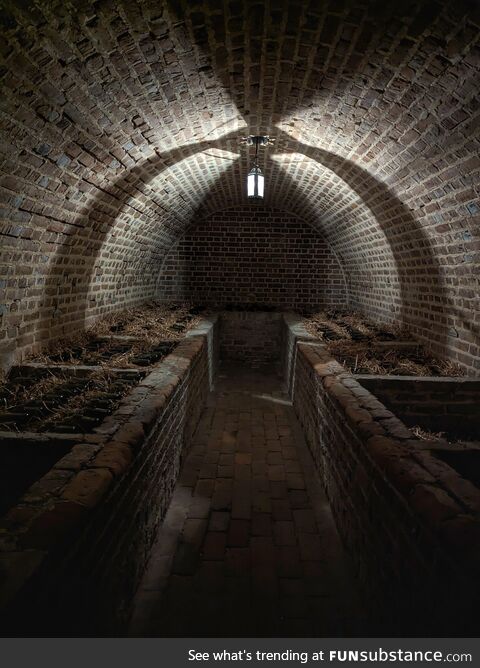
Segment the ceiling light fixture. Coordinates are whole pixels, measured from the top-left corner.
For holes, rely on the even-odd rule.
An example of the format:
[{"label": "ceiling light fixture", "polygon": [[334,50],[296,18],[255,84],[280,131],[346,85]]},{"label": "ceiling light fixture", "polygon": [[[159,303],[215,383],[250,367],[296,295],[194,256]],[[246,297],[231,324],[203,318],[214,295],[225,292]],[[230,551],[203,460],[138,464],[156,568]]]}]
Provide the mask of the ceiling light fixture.
[{"label": "ceiling light fixture", "polygon": [[250,199],[263,199],[264,195],[264,176],[258,164],[258,150],[259,146],[264,146],[274,141],[267,136],[250,136],[242,140],[249,146],[255,145],[254,164],[247,177],[247,194]]}]

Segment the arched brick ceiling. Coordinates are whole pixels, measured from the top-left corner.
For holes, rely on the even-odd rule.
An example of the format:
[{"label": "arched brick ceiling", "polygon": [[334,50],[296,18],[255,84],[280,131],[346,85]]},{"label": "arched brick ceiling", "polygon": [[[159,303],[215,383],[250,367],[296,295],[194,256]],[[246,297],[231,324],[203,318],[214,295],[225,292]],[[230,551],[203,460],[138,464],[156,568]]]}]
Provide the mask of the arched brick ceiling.
[{"label": "arched brick ceiling", "polygon": [[13,305],[4,316],[4,338],[23,348],[77,326],[89,317],[153,295],[160,261],[186,228],[198,217],[245,201],[245,181],[251,157],[238,138],[255,133],[275,135],[276,144],[261,153],[267,179],[266,204],[299,213],[323,234],[345,267],[352,305],[372,311],[380,318],[404,320],[472,369],[476,363],[479,324],[478,287],[479,62],[479,15],[473,2],[383,2],[337,0],[304,2],[170,2],[134,0],[20,3],[3,0],[2,21],[5,38],[0,44],[2,146],[0,196],[2,202],[7,301]]}]

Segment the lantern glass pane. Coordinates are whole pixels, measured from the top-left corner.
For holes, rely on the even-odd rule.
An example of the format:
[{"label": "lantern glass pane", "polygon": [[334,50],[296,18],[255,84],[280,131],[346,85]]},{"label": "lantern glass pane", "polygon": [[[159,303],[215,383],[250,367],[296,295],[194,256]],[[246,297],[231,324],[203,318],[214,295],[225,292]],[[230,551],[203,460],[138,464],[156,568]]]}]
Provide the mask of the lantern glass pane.
[{"label": "lantern glass pane", "polygon": [[257,179],[258,179],[257,186],[257,196],[263,198],[264,194],[264,177],[262,174],[258,174]]},{"label": "lantern glass pane", "polygon": [[255,179],[256,175],[252,173],[249,173],[247,179],[247,187],[248,197],[254,197],[255,195]]}]

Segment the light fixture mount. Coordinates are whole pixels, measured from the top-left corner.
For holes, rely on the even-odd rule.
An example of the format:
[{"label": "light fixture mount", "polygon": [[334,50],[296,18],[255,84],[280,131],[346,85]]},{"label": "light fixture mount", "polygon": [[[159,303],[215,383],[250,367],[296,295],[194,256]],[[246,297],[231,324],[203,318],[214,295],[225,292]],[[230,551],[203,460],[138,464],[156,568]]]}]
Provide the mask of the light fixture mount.
[{"label": "light fixture mount", "polygon": [[241,143],[244,143],[249,146],[265,146],[274,143],[275,139],[267,135],[250,135],[241,139]]}]

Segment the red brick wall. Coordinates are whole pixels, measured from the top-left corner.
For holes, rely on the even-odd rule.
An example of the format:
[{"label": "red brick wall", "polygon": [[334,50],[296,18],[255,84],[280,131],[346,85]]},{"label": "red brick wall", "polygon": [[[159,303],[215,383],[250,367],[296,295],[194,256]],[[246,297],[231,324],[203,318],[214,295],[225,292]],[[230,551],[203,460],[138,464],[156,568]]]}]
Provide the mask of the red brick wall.
[{"label": "red brick wall", "polygon": [[469,378],[428,378],[418,377],[413,380],[402,377],[392,377],[384,376],[376,377],[359,375],[357,379],[360,384],[376,395],[388,408],[394,412],[410,427],[419,426],[434,433],[443,432],[446,439],[457,439],[476,440],[480,432],[480,380]]},{"label": "red brick wall", "polygon": [[478,519],[480,492],[473,484],[437,458],[425,445],[425,441],[417,441],[399,419],[331,357],[325,346],[314,341],[302,328],[298,317],[288,316],[283,337],[284,355],[284,372],[296,412],[301,423],[319,475],[327,493],[342,540],[351,553],[357,576],[370,603],[368,614],[381,635],[429,636],[468,635],[475,632],[476,614],[480,600],[478,553],[480,542],[480,523]]},{"label": "red brick wall", "polygon": [[216,371],[218,351],[217,325],[214,319],[204,320],[183,339],[172,353],[161,361],[122,402],[117,411],[106,419],[93,435],[84,435],[84,441],[56,463],[1,520],[2,538],[0,542],[0,628],[9,634],[50,636],[67,635],[113,635],[125,632],[133,596],[146,563],[156,530],[167,509],[183,457],[198,423]]},{"label": "red brick wall", "polygon": [[345,304],[346,297],[344,276],[335,256],[321,235],[310,226],[292,214],[261,206],[249,205],[219,212],[191,227],[165,259],[158,281],[158,296],[164,299],[188,298],[201,303],[220,305],[240,303],[266,304],[282,308],[303,309]]},{"label": "red brick wall", "polygon": [[275,312],[231,312],[225,311],[220,314],[220,355],[221,359],[248,365],[251,369],[266,366],[273,366],[277,364],[281,355],[281,344],[283,317],[281,313]]},{"label": "red brick wall", "polygon": [[261,151],[267,205],[291,211],[318,228],[331,245],[344,268],[352,304],[383,320],[403,321],[428,342],[473,372],[480,372],[478,284],[480,203],[478,187],[480,166],[478,108],[479,45],[478,14],[471,0],[427,2],[339,2],[241,3],[172,3],[120,0],[112,3],[88,1],[57,4],[53,13],[48,2],[7,4],[2,13],[0,152],[0,358],[4,363],[55,337],[71,333],[108,310],[119,309],[152,295],[163,258],[194,220],[227,207],[245,204],[245,181],[253,155],[239,141],[246,134],[272,134],[276,144]]}]

